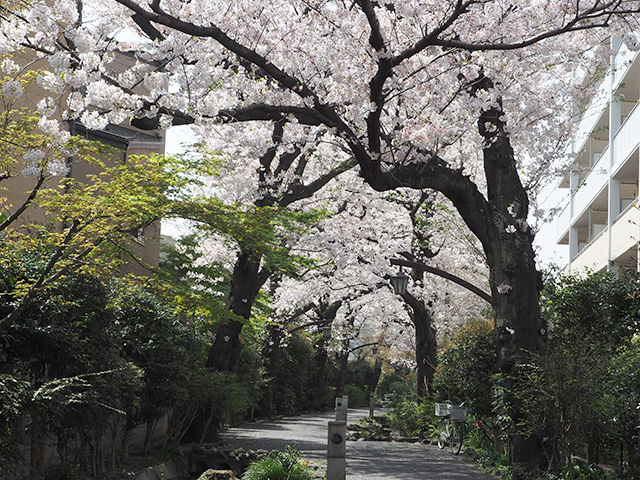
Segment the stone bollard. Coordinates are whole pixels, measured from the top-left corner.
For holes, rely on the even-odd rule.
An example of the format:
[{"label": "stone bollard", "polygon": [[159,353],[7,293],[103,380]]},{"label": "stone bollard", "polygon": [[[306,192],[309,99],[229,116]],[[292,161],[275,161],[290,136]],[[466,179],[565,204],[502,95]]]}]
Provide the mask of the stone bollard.
[{"label": "stone bollard", "polygon": [[328,437],[327,460],[327,480],[346,480],[346,421],[328,421]]},{"label": "stone bollard", "polygon": [[348,397],[343,397],[341,398],[336,398],[335,403],[335,421],[342,421],[347,422]]}]

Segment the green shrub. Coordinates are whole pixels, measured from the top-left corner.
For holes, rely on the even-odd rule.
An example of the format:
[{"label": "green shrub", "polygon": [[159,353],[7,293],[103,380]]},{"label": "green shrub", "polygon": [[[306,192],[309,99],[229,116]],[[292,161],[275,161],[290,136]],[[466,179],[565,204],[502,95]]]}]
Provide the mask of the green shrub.
[{"label": "green shrub", "polygon": [[300,453],[288,446],[285,453],[279,452],[252,463],[242,476],[242,480],[314,480],[314,471],[300,460]]},{"label": "green shrub", "polygon": [[19,416],[23,410],[25,398],[25,391],[29,385],[26,381],[21,381],[10,375],[0,373],[0,478],[11,473],[12,469],[20,464],[24,461],[18,447],[18,433],[12,430],[12,424],[11,420]]},{"label": "green shrub", "polygon": [[[308,387],[314,372],[313,349],[308,338],[300,332],[296,332],[287,339],[279,349],[277,361],[277,374],[274,380],[274,398],[273,413],[277,415],[290,415],[299,413],[306,404],[309,395]],[[290,374],[295,371],[295,375]]]},{"label": "green shrub", "polygon": [[612,480],[615,478],[605,472],[600,468],[596,466],[585,464],[575,464],[566,467],[564,471],[566,478],[571,478],[574,480]]},{"label": "green shrub", "polygon": [[415,371],[403,365],[391,364],[391,369],[384,372],[382,374],[377,385],[376,393],[379,398],[383,398],[385,394],[389,394],[393,393],[399,396],[412,394],[410,385],[415,385]]},{"label": "green shrub", "polygon": [[493,320],[471,320],[457,330],[452,337],[446,340],[438,356],[438,366],[434,379],[434,389],[439,401],[450,400],[457,405],[464,402],[471,412],[483,417],[493,416],[495,399],[497,374],[499,370],[497,361],[495,339],[493,331]]},{"label": "green shrub", "polygon": [[51,467],[49,467],[46,471],[44,475],[44,480],[76,480],[82,477],[77,471],[73,465],[69,463],[61,463]]},{"label": "green shrub", "polygon": [[352,384],[346,384],[344,391],[344,395],[348,396],[349,407],[352,408],[368,406],[369,400],[369,394],[362,388]]},{"label": "green shrub", "polygon": [[[544,314],[550,323],[547,353],[543,358],[533,360],[526,366],[524,388],[519,393],[529,415],[527,427],[544,429],[545,425],[553,425],[559,459],[569,459],[573,455],[587,458],[588,462],[610,464],[622,461],[629,470],[616,478],[636,478],[640,472],[640,452],[637,439],[637,407],[640,397],[640,383],[637,379],[637,372],[640,365],[640,346],[636,343],[640,324],[640,277],[636,271],[624,269],[615,270],[583,276],[562,276],[549,283],[544,293]],[[585,466],[578,467],[579,473],[570,462],[561,461],[559,467],[568,468],[575,478],[597,478],[599,471],[590,472]]]},{"label": "green shrub", "polygon": [[433,436],[437,425],[437,420],[435,416],[435,410],[434,403],[429,401],[399,401],[394,404],[393,410],[386,415],[390,426],[394,429],[405,435],[412,436],[419,436],[426,439]]}]

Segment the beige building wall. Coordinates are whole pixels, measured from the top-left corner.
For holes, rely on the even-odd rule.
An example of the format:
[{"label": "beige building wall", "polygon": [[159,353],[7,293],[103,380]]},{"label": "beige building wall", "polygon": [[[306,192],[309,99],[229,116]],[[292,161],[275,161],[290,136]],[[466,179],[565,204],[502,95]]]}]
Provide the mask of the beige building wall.
[{"label": "beige building wall", "polygon": [[[88,139],[102,142],[116,148],[113,158],[103,160],[110,162],[125,162],[130,155],[164,154],[165,149],[165,136],[163,130],[142,130],[133,126],[129,122],[119,125],[108,125],[105,129],[98,131],[90,130],[76,122],[64,122],[58,117],[71,133]],[[21,157],[15,159],[16,163],[9,178],[1,179],[0,184],[0,212],[10,215],[26,202],[37,183],[37,176],[26,177],[20,173],[25,163]],[[160,224],[157,222],[141,231],[137,237],[132,236],[130,248],[132,253],[139,258],[141,262],[129,261],[123,270],[128,273],[147,274],[148,270],[141,264],[158,267],[160,235]],[[15,103],[14,108],[24,108],[32,112],[36,111],[38,102],[51,94],[38,86],[36,82],[32,82],[24,89],[24,93]],[[31,224],[44,224],[48,221],[46,212],[31,205],[20,216],[11,228],[24,228]],[[69,175],[81,182],[89,174],[99,173],[96,167],[76,156],[69,159],[70,167]],[[26,52],[19,57],[12,60],[21,65],[29,65],[29,69],[48,68],[46,60],[36,60],[34,52]],[[128,68],[136,63],[135,55],[128,53],[121,53],[111,65],[121,69]],[[43,188],[53,188],[60,183],[61,177],[51,177],[44,182]],[[58,101],[64,105],[65,97],[61,97]]]}]

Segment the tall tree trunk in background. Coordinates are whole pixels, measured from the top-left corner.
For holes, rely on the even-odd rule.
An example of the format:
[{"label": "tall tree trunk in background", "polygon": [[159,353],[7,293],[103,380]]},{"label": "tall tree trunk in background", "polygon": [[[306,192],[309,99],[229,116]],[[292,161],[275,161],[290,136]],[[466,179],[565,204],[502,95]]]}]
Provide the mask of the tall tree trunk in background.
[{"label": "tall tree trunk in background", "polygon": [[375,394],[379,380],[381,376],[383,362],[382,357],[376,355],[375,359],[374,368],[374,374],[372,377],[371,383],[368,385],[368,389],[371,394]]},{"label": "tall tree trunk in background", "polygon": [[[328,357],[327,346],[329,340],[322,336],[316,346],[315,368],[311,392],[312,390],[311,406],[312,410],[318,411],[321,409],[324,383],[324,375],[326,367],[326,362]],[[318,302],[316,310],[319,320],[319,325],[326,327],[330,327],[335,319],[338,311],[343,304],[343,300],[337,300],[331,303],[327,303],[327,299],[321,298]]]},{"label": "tall tree trunk in background", "polygon": [[315,366],[311,392],[312,392],[311,405],[311,409],[314,411],[320,411],[322,407],[322,400],[324,388],[324,375],[326,367],[326,363],[328,356],[326,342],[323,338],[315,347]]},{"label": "tall tree trunk in background", "polygon": [[348,362],[348,355],[349,357],[348,348],[348,343],[344,354],[340,355],[337,359],[337,361],[339,368],[339,377],[336,392],[336,397],[339,398],[343,396],[346,384],[346,378]]},{"label": "tall tree trunk in background", "polygon": [[31,425],[30,454],[30,473],[29,475],[31,479],[41,479],[44,473],[49,454],[48,450],[49,440],[49,415],[46,413],[40,413],[34,410],[31,415],[32,421]]},{"label": "tall tree trunk in background", "polygon": [[277,374],[277,362],[279,349],[281,342],[283,333],[281,328],[277,325],[271,325],[268,327],[269,337],[269,343],[264,352],[267,384],[263,395],[260,401],[259,412],[260,416],[270,418],[273,411],[273,401],[274,397],[275,381]]},{"label": "tall tree trunk in background", "polygon": [[435,372],[437,348],[436,332],[432,324],[433,319],[431,311],[423,301],[419,300],[409,293],[405,293],[403,297],[411,309],[410,316],[415,328],[415,352],[417,367],[417,395],[420,397],[430,396]]}]

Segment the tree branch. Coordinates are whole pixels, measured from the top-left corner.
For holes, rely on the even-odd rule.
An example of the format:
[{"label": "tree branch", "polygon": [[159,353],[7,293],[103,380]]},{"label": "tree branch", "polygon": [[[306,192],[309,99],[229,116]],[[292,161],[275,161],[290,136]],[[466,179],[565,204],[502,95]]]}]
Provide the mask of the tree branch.
[{"label": "tree branch", "polygon": [[451,201],[461,215],[464,221],[484,245],[487,239],[489,225],[483,219],[489,218],[489,207],[488,202],[471,179],[460,170],[453,170],[448,163],[436,155],[421,151],[422,158],[417,158],[415,163],[399,165],[384,172],[372,162],[359,161],[363,177],[375,190],[386,191],[404,187],[415,189],[434,189],[439,191]]},{"label": "tree branch", "polygon": [[[544,40],[567,33],[590,29],[607,27],[612,16],[619,16],[640,13],[640,7],[627,9],[622,7],[624,0],[615,0],[603,3],[597,2],[590,8],[581,12],[577,11],[572,19],[559,27],[550,29],[531,36],[521,41],[507,42],[492,42],[476,43],[455,38],[439,38],[447,29],[451,27],[468,8],[477,1],[473,0],[459,5],[451,16],[435,30],[427,34],[412,46],[393,58],[393,65],[397,66],[405,60],[414,56],[430,46],[438,46],[469,51],[504,51],[521,49],[539,43]],[[601,19],[599,23],[591,23],[595,19]]]},{"label": "tree branch", "polygon": [[41,171],[38,177],[36,184],[30,193],[28,197],[16,211],[5,219],[5,221],[0,224],[0,231],[2,231],[8,227],[12,223],[24,212],[35,198],[37,194],[44,182],[45,178],[44,173]]},{"label": "tree branch", "polygon": [[385,82],[392,75],[393,67],[391,57],[388,53],[381,31],[379,22],[376,16],[372,2],[368,0],[358,0],[358,3],[366,16],[371,30],[369,40],[370,45],[375,49],[379,56],[378,63],[378,70],[369,83],[371,102],[376,105],[376,109],[368,114],[367,119],[367,129],[369,145],[369,151],[379,153],[381,149],[381,130],[380,119],[385,101],[385,96],[383,92]]},{"label": "tree branch", "polygon": [[486,301],[491,304],[491,296],[478,287],[457,276],[443,270],[420,263],[397,259],[392,259],[390,264],[412,268],[429,273],[431,273],[451,281],[461,286],[474,293]]},{"label": "tree branch", "polygon": [[[62,242],[58,246],[35,282],[23,297],[18,306],[9,314],[0,320],[0,334],[4,334],[25,309],[36,294],[43,286],[47,280],[47,276],[53,269],[68,247],[71,240],[80,229],[80,222],[75,219],[69,228]],[[60,276],[59,274],[56,278]]]},{"label": "tree branch", "polygon": [[344,133],[355,138],[355,134],[348,127],[330,105],[323,104],[309,86],[295,77],[287,73],[250,48],[246,47],[230,37],[215,25],[203,26],[184,21],[165,13],[159,8],[157,3],[150,5],[154,12],[150,12],[131,0],[114,0],[133,11],[141,17],[151,22],[163,25],[186,34],[203,38],[212,38],[228,50],[261,69],[284,88],[298,95],[304,99],[311,99],[314,105],[314,109],[324,124],[335,127]]},{"label": "tree branch", "polygon": [[326,124],[330,127],[337,127],[339,126],[331,123],[327,124],[327,120],[314,109],[305,107],[281,105],[255,104],[247,107],[230,110],[222,110],[218,113],[217,118],[224,123],[260,120],[271,120],[276,121],[287,115],[293,116],[301,123],[307,125],[316,126]]},{"label": "tree branch", "polygon": [[309,198],[332,180],[341,174],[351,169],[357,165],[355,157],[345,161],[333,169],[318,177],[313,181],[306,185],[300,184],[293,184],[290,189],[291,193],[286,193],[283,197],[280,203],[281,206],[287,206],[296,201],[305,198]]}]

